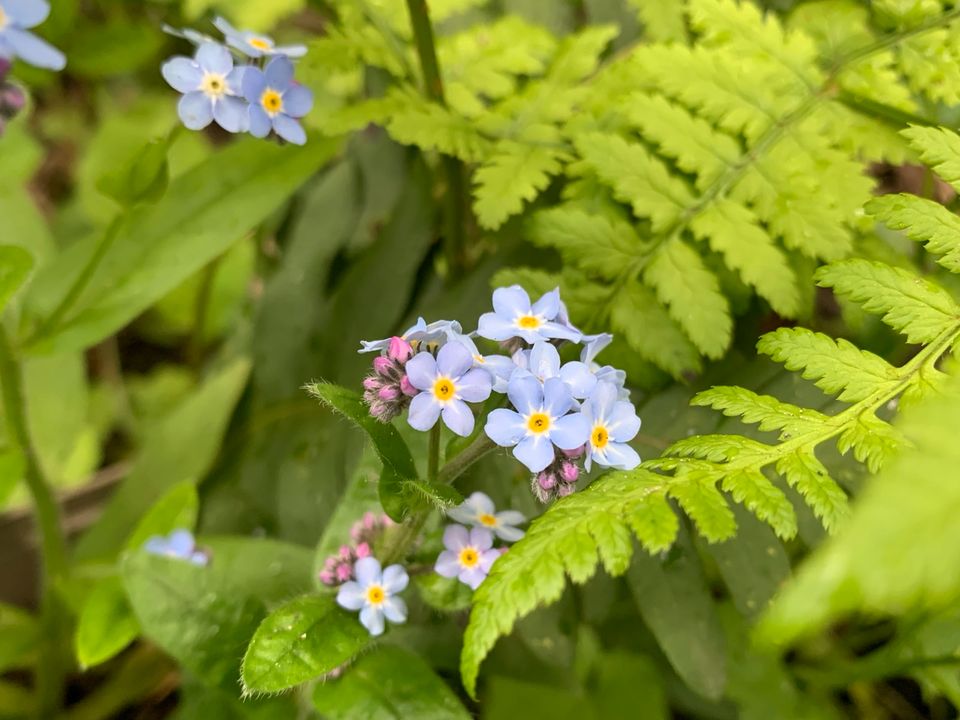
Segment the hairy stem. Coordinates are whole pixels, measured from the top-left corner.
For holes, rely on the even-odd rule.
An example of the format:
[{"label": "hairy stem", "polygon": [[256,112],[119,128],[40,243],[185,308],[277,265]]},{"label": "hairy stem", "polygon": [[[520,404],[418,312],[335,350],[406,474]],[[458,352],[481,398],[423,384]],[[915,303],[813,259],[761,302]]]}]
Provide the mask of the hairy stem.
[{"label": "hairy stem", "polygon": [[3,406],[8,432],[22,452],[25,463],[25,478],[35,507],[35,522],[40,534],[42,555],[41,606],[44,636],[36,673],[36,685],[39,698],[38,713],[39,717],[55,717],[61,706],[65,668],[61,652],[62,624],[60,603],[56,595],[56,587],[67,574],[67,555],[65,538],[55,497],[45,478],[29,433],[23,390],[23,372],[4,328],[0,324],[0,383],[2,387]]},{"label": "hairy stem", "polygon": [[[444,155],[442,159],[443,170],[446,181],[446,256],[452,274],[456,275],[466,265],[466,239],[467,197],[464,166],[458,159]],[[442,78],[437,57],[433,29],[426,0],[406,0],[427,97],[441,105],[446,105]]]}]

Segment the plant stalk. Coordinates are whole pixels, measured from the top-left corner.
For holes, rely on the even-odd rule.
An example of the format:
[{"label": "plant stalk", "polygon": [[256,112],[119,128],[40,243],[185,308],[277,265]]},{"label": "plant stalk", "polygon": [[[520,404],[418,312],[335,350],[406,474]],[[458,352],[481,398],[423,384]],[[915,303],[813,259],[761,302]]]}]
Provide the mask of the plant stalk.
[{"label": "plant stalk", "polygon": [[55,717],[60,711],[66,670],[61,651],[63,633],[61,609],[56,593],[57,587],[67,574],[67,557],[66,542],[60,518],[59,507],[52,490],[45,478],[29,433],[23,389],[23,371],[4,328],[0,324],[0,383],[2,387],[3,408],[9,434],[21,450],[25,463],[25,479],[35,507],[35,523],[40,533],[42,557],[41,593],[41,612],[44,637],[36,673],[36,688],[39,699],[37,709],[39,718]]},{"label": "plant stalk", "polygon": [[437,482],[439,464],[440,446],[440,422],[438,421],[431,430],[429,435],[428,458],[428,479],[431,484]]}]

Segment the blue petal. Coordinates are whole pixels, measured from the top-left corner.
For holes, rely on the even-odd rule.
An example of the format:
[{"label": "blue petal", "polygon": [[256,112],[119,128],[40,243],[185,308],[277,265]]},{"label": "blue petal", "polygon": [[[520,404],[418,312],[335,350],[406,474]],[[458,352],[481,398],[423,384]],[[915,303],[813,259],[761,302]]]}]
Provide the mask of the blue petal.
[{"label": "blue petal", "polygon": [[573,450],[580,447],[586,443],[590,434],[590,423],[580,412],[562,417],[555,421],[550,431],[550,441],[558,447],[564,450]]},{"label": "blue petal", "polygon": [[465,569],[458,576],[459,580],[474,590],[485,580],[486,574],[481,567],[478,565],[471,568]]},{"label": "blue petal", "polygon": [[469,544],[469,532],[465,526],[453,524],[446,527],[443,533],[442,539],[444,547],[448,550],[456,552]]},{"label": "blue petal", "polygon": [[458,557],[458,552],[451,550],[446,550],[440,553],[435,563],[434,570],[443,577],[451,578],[455,577],[460,573],[461,569]]},{"label": "blue petal", "polygon": [[[248,107],[248,126],[250,134],[258,138],[265,138],[270,132],[272,125],[269,117],[263,109],[258,104],[250,104]],[[383,346],[384,350],[389,344],[389,340],[385,340]],[[382,348],[372,347],[365,351],[380,349]]]},{"label": "blue petal", "polygon": [[525,427],[523,419],[517,412],[504,408],[499,408],[492,411],[488,416],[484,430],[488,437],[501,447],[509,447],[517,444],[525,435]]},{"label": "blue petal", "polygon": [[183,95],[178,105],[178,114],[187,129],[200,130],[208,126],[213,121],[213,109],[211,100],[201,91],[195,91]]},{"label": "blue petal", "polygon": [[521,441],[513,450],[513,455],[533,473],[540,472],[552,463],[555,457],[553,446],[544,436],[530,436]]},{"label": "blue petal", "polygon": [[500,393],[506,393],[508,382],[513,372],[517,367],[512,359],[505,356],[494,355],[484,357],[483,368],[492,374],[493,378],[493,391]]},{"label": "blue petal", "polygon": [[143,549],[152,554],[165,555],[168,549],[168,542],[167,538],[157,535],[153,535],[144,543]]},{"label": "blue petal", "polygon": [[531,306],[529,297],[525,290],[517,284],[509,287],[495,289],[492,298],[492,303],[496,314],[509,321],[513,321],[517,316],[530,314]]},{"label": "blue petal", "polygon": [[439,374],[454,378],[458,378],[465,374],[473,365],[473,358],[470,352],[462,343],[452,342],[444,345],[439,351],[437,355],[436,367]]},{"label": "blue petal", "polygon": [[267,86],[264,74],[260,69],[254,66],[248,66],[243,75],[242,82],[242,93],[247,100],[252,104],[259,106],[260,99]]},{"label": "blue petal", "polygon": [[294,70],[292,62],[286,56],[275,56],[267,65],[265,71],[265,77],[268,86],[280,92],[285,91],[289,86],[293,78]]},{"label": "blue petal", "polygon": [[168,547],[170,551],[177,556],[185,558],[192,552],[195,544],[193,536],[188,530],[177,530],[170,534],[169,539]]},{"label": "blue petal", "polygon": [[35,67],[56,71],[62,70],[67,63],[64,54],[48,43],[28,31],[9,26],[3,33],[5,40],[16,56]]},{"label": "blue petal", "polygon": [[574,400],[569,386],[559,378],[551,378],[546,380],[543,386],[543,406],[545,411],[553,418],[563,417],[574,405]]},{"label": "blue petal", "polygon": [[461,377],[456,383],[457,391],[457,396],[461,399],[473,403],[482,402],[490,396],[492,388],[492,379],[490,373],[483,369],[476,368],[470,370]]},{"label": "blue petal", "polygon": [[608,428],[614,441],[621,443],[630,441],[637,435],[641,426],[641,420],[637,415],[634,407],[630,402],[618,401],[608,419]]},{"label": "blue petal", "polygon": [[341,585],[336,598],[336,602],[343,608],[354,611],[359,610],[365,605],[365,591],[358,582],[353,581],[349,581]]},{"label": "blue petal", "polygon": [[199,66],[191,59],[179,56],[170,59],[161,66],[161,74],[171,87],[183,94],[198,90],[202,80],[203,74]]},{"label": "blue petal", "polygon": [[273,128],[278,136],[291,143],[297,145],[305,145],[307,137],[304,130],[298,121],[284,114],[278,114],[273,119]]},{"label": "blue petal", "polygon": [[228,132],[234,133],[245,132],[249,126],[248,103],[239,97],[225,96],[214,104],[214,117],[218,125]]},{"label": "blue petal", "polygon": [[46,0],[3,0],[0,5],[6,14],[12,25],[21,28],[32,28],[47,19],[51,8]]},{"label": "blue petal", "polygon": [[469,545],[481,551],[489,550],[492,546],[494,537],[492,533],[488,528],[479,527],[469,530]]},{"label": "blue petal", "polygon": [[592,364],[596,357],[604,348],[608,346],[613,339],[613,335],[608,333],[603,333],[592,335],[586,335],[582,337],[582,342],[584,343],[584,347],[581,353],[580,360],[588,365]]},{"label": "blue petal", "polygon": [[616,469],[625,470],[629,470],[633,469],[640,464],[640,458],[636,451],[627,444],[619,443],[609,443],[604,449],[602,453],[594,453],[594,458],[598,464]]},{"label": "blue petal", "polygon": [[560,378],[570,387],[574,397],[581,399],[589,397],[594,390],[598,381],[596,376],[591,372],[585,363],[577,361],[572,361],[565,364],[560,370]]},{"label": "blue petal", "polygon": [[592,408],[594,418],[605,422],[609,421],[618,400],[618,388],[613,384],[606,382],[599,382],[590,397],[590,401]]},{"label": "blue petal", "polygon": [[407,607],[405,602],[402,598],[396,597],[389,597],[383,603],[382,610],[386,618],[393,623],[404,623],[407,618]]},{"label": "blue petal", "polygon": [[479,318],[478,333],[481,337],[497,341],[505,341],[517,335],[517,330],[513,322],[505,319],[499,315],[491,312],[492,313],[485,313]]},{"label": "blue petal", "polygon": [[421,431],[426,431],[432,428],[436,423],[440,415],[442,407],[434,398],[431,393],[420,393],[412,399],[408,414],[408,423],[415,429]]},{"label": "blue petal", "polygon": [[227,75],[227,83],[230,91],[239,96],[243,96],[243,78],[247,69],[252,66],[241,65],[236,67]]},{"label": "blue petal", "polygon": [[[529,375],[513,377],[508,385],[507,395],[514,406],[522,415],[527,415],[540,410],[543,403],[543,388],[537,379]],[[558,381],[562,385],[562,381]]]},{"label": "blue petal", "polygon": [[438,373],[437,363],[434,357],[428,352],[424,351],[417,354],[406,363],[405,370],[409,380],[414,387],[423,391],[431,390]]},{"label": "blue petal", "polygon": [[295,84],[283,94],[283,102],[284,112],[292,117],[297,118],[305,116],[311,109],[313,105],[313,93],[303,85]]},{"label": "blue petal", "polygon": [[299,58],[304,56],[307,54],[308,48],[304,45],[290,45],[286,46],[277,46],[272,49],[273,54],[277,54],[284,55],[291,58]]},{"label": "blue petal", "polygon": [[409,582],[409,577],[402,565],[394,564],[384,569],[382,578],[384,590],[389,594],[392,595],[402,592],[407,586]]},{"label": "blue petal", "polygon": [[226,75],[233,69],[233,59],[231,54],[224,46],[211,42],[207,42],[199,47],[195,56],[196,61],[204,70],[215,73]]},{"label": "blue petal", "polygon": [[560,301],[559,288],[555,289],[544,294],[532,307],[533,314],[542,316],[548,320],[554,320],[557,316],[560,310]]},{"label": "blue petal", "polygon": [[529,354],[528,369],[532,374],[542,381],[555,377],[560,373],[560,359],[559,352],[553,344],[545,341],[538,341],[533,347]]},{"label": "blue petal", "polygon": [[456,434],[462,437],[466,437],[470,435],[474,429],[475,421],[474,415],[467,404],[461,400],[454,400],[446,402],[442,410],[442,414],[443,420],[447,427]]},{"label": "blue petal", "polygon": [[221,16],[214,17],[213,24],[226,38],[236,37],[239,38],[241,34],[231,23]]},{"label": "blue petal", "polygon": [[380,584],[382,581],[382,572],[380,563],[376,558],[368,556],[364,558],[359,559],[354,566],[354,570],[357,582],[364,588],[374,584]]},{"label": "blue petal", "polygon": [[580,332],[556,322],[545,322],[539,329],[540,334],[544,337],[554,339],[561,339],[573,342],[579,342],[582,336]]},{"label": "blue petal", "polygon": [[360,611],[360,621],[367,629],[372,636],[380,636],[384,631],[384,617],[383,612],[379,607],[367,606]]}]

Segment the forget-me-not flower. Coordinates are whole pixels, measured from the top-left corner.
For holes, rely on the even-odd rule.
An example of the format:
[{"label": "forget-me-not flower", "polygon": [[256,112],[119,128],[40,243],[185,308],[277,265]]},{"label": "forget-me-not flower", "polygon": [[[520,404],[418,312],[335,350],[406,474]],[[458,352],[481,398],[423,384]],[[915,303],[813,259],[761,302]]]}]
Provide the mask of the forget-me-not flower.
[{"label": "forget-me-not flower", "polygon": [[450,525],[444,530],[443,543],[446,549],[440,553],[435,564],[435,570],[439,575],[449,578],[455,577],[475,590],[485,579],[493,563],[501,554],[499,550],[493,548],[493,535],[489,530],[481,528],[468,529],[461,525]]},{"label": "forget-me-not flower", "polygon": [[30,29],[44,22],[50,13],[50,6],[48,0],[0,0],[0,57],[11,60],[18,58],[36,67],[56,71],[62,70],[66,64],[66,59],[63,53],[31,32]]},{"label": "forget-me-not flower", "polygon": [[197,549],[194,537],[188,530],[180,529],[172,532],[166,537],[158,535],[150,537],[143,546],[146,551],[151,554],[180,559],[201,566],[206,566],[209,560],[207,553]]},{"label": "forget-me-not flower", "polygon": [[[411,344],[415,350],[421,349],[421,345],[425,345],[425,349],[435,350],[442,346],[451,336],[462,334],[462,328],[459,322],[455,321],[440,320],[427,324],[423,317],[419,317],[416,323],[408,329],[399,337]],[[361,341],[360,353],[375,352],[381,352],[388,349],[393,338],[386,338],[381,340],[371,341]]]},{"label": "forget-me-not flower", "polygon": [[339,589],[336,600],[341,607],[353,611],[360,611],[360,621],[374,637],[384,633],[384,618],[395,624],[404,623],[407,618],[407,608],[404,600],[396,596],[407,587],[409,580],[408,574],[400,564],[391,565],[384,569],[376,558],[369,556],[357,561],[354,567],[355,580],[344,583]]},{"label": "forget-me-not flower", "polygon": [[447,338],[452,342],[457,342],[463,345],[470,352],[474,362],[474,367],[486,370],[491,376],[493,383],[493,391],[501,394],[506,392],[508,382],[512,374],[517,368],[516,363],[509,357],[497,354],[489,355],[482,355],[473,339],[468,335],[456,333],[450,333]]},{"label": "forget-me-not flower", "polygon": [[618,399],[618,388],[610,382],[600,382],[592,395],[582,406],[581,413],[588,423],[589,433],[586,449],[585,468],[589,471],[594,461],[599,465],[624,470],[634,469],[641,461],[636,451],[627,443],[635,437],[639,431],[641,422],[632,404]]},{"label": "forget-me-not flower", "polygon": [[284,55],[293,58],[299,58],[306,54],[307,48],[303,45],[277,46],[272,38],[266,35],[247,30],[239,30],[234,27],[225,19],[221,17],[216,17],[213,24],[223,33],[228,45],[238,50],[247,56],[253,58],[257,58],[265,56]]},{"label": "forget-me-not flower", "polygon": [[515,542],[524,536],[524,531],[515,526],[527,520],[522,513],[512,510],[497,512],[494,504],[490,497],[481,492],[474,492],[460,505],[447,511],[447,515],[452,519],[460,523],[485,529],[490,531],[497,537],[508,542]]},{"label": "forget-me-not flower", "polygon": [[163,24],[161,28],[164,33],[176,37],[187,40],[196,46],[199,46],[205,43],[209,43],[218,44],[216,40],[210,36],[190,28],[184,28],[182,29],[173,27],[167,24]]},{"label": "forget-me-not flower", "polygon": [[520,367],[520,373],[525,371],[537,378],[540,382],[544,382],[548,379],[557,377],[564,381],[570,388],[574,398],[584,399],[590,395],[597,383],[597,378],[583,361],[572,361],[562,365],[557,348],[551,343],[544,341],[535,343],[532,349],[518,351],[515,357],[515,361]]},{"label": "forget-me-not flower", "polygon": [[625,390],[626,372],[609,365],[601,366],[595,360],[596,356],[613,341],[613,335],[608,333],[582,336],[583,348],[580,359],[596,377],[598,381],[610,382],[618,388],[620,400],[629,400],[629,391]]},{"label": "forget-me-not flower", "polygon": [[249,129],[251,134],[259,138],[267,137],[272,128],[279,137],[293,144],[302,145],[306,143],[306,133],[297,119],[306,115],[313,106],[313,96],[311,90],[293,81],[294,67],[289,58],[282,54],[273,57],[264,70],[252,66],[247,68],[243,76],[243,94],[249,103]]},{"label": "forget-me-not flower", "polygon": [[558,288],[548,292],[532,304],[526,291],[518,285],[496,289],[493,294],[493,302],[494,312],[484,313],[479,320],[478,335],[496,341],[505,341],[517,336],[532,345],[540,340],[561,339],[579,343],[582,334],[556,320],[562,311]]},{"label": "forget-me-not flower", "polygon": [[177,91],[183,93],[178,109],[179,116],[188,129],[201,130],[214,121],[225,130],[232,133],[245,131],[248,125],[247,104],[240,96],[240,83],[245,69],[234,67],[233,57],[225,47],[214,43],[203,43],[198,49],[193,59],[181,56],[172,58],[162,65],[162,74],[166,81]]},{"label": "forget-me-not flower", "polygon": [[408,417],[409,424],[417,430],[426,431],[433,427],[439,418],[455,433],[462,436],[469,436],[473,430],[475,421],[473,413],[466,402],[483,402],[491,394],[492,380],[488,372],[473,367],[473,358],[468,350],[460,343],[446,343],[439,351],[436,358],[429,352],[420,352],[407,362],[405,368],[409,382],[420,392],[411,400]]},{"label": "forget-me-not flower", "polygon": [[541,472],[554,461],[556,454],[554,448],[571,451],[581,447],[587,440],[589,425],[581,413],[568,414],[576,405],[569,386],[558,378],[549,378],[542,384],[532,375],[513,377],[508,386],[508,396],[516,411],[500,407],[489,414],[484,431],[494,442],[503,447],[513,447],[513,455],[533,473]]}]

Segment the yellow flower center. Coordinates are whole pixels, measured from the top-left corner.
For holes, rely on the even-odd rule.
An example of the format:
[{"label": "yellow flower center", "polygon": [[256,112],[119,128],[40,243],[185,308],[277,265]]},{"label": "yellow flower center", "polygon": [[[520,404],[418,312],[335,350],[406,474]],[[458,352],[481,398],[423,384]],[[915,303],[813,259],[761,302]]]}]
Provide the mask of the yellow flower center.
[{"label": "yellow flower center", "polygon": [[482,355],[476,354],[473,357],[474,361],[479,364],[485,364],[485,360]]},{"label": "yellow flower center", "polygon": [[527,419],[527,426],[529,431],[536,434],[540,434],[549,430],[551,422],[550,416],[542,412],[538,412],[530,415]]},{"label": "yellow flower center", "polygon": [[478,564],[480,557],[478,551],[472,547],[464,547],[459,554],[459,562],[463,568],[472,568]]},{"label": "yellow flower center", "polygon": [[436,380],[433,387],[433,393],[436,399],[442,402],[445,402],[453,399],[456,391],[455,385],[451,379],[445,377],[441,377]]},{"label": "yellow flower center", "polygon": [[225,76],[218,73],[206,72],[202,78],[200,88],[208,97],[215,98],[219,98],[223,96],[227,93],[228,87]]},{"label": "yellow flower center", "polygon": [[379,605],[383,603],[386,597],[384,589],[378,585],[372,585],[367,588],[366,594],[368,603],[372,605]]},{"label": "yellow flower center", "polygon": [[8,19],[5,13],[0,6],[0,29],[4,29],[8,23]]},{"label": "yellow flower center", "polygon": [[596,425],[591,434],[591,443],[594,448],[599,449],[603,449],[609,443],[609,434],[606,428],[601,425]]},{"label": "yellow flower center", "polygon": [[260,38],[255,38],[248,39],[248,44],[255,48],[264,51],[271,50],[272,48],[271,44],[267,40]]},{"label": "yellow flower center", "polygon": [[267,88],[263,93],[260,100],[261,105],[266,112],[270,115],[274,115],[282,111],[283,107],[283,103],[282,96],[276,91],[271,88]]},{"label": "yellow flower center", "polygon": [[489,527],[493,527],[497,525],[497,521],[496,517],[490,514],[481,514],[478,519],[480,523],[484,525]]},{"label": "yellow flower center", "polygon": [[542,319],[538,316],[532,315],[523,315],[518,318],[516,322],[519,327],[525,329],[538,329],[543,323]]}]

